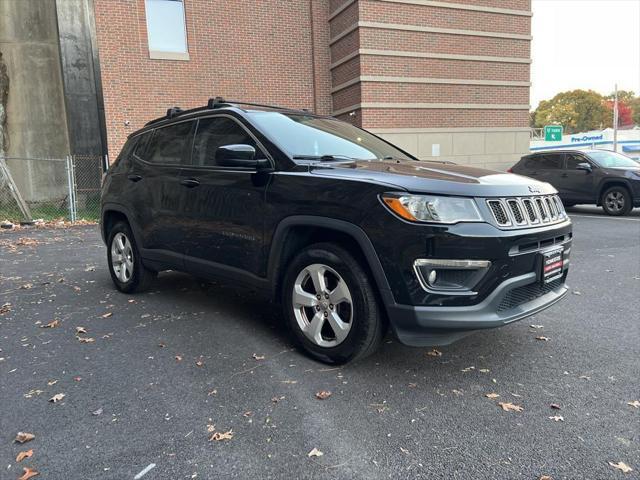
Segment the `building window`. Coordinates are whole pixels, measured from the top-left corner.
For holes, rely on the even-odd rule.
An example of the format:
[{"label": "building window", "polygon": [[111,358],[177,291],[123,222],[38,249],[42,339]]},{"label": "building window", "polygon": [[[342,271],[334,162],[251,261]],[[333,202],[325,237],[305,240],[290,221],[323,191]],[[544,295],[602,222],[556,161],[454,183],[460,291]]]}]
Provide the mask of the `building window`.
[{"label": "building window", "polygon": [[146,18],[150,58],[180,60],[189,60],[187,45],[186,24],[185,19],[184,4],[184,0],[145,0]]}]

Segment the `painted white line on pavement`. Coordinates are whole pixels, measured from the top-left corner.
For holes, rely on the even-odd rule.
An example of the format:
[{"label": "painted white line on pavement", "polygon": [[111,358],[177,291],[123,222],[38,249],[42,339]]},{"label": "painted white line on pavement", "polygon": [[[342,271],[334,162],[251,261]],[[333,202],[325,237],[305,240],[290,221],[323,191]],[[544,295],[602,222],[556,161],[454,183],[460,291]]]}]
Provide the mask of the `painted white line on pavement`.
[{"label": "painted white line on pavement", "polygon": [[574,214],[568,213],[571,218],[577,217],[582,218],[588,218],[605,219],[610,220],[627,221],[631,221],[640,222],[640,218],[617,217],[605,216],[590,215]]},{"label": "painted white line on pavement", "polygon": [[156,464],[155,463],[151,463],[141,471],[134,477],[134,480],[138,480],[151,470],[156,467]]}]

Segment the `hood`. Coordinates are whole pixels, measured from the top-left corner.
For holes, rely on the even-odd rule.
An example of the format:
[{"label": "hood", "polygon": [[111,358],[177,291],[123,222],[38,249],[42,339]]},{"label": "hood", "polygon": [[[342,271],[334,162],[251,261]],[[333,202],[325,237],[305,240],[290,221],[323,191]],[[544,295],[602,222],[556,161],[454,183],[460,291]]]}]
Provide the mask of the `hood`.
[{"label": "hood", "polygon": [[528,196],[538,194],[553,194],[558,192],[549,184],[519,175],[447,163],[420,161],[403,161],[399,160],[373,161],[360,160],[349,162],[331,162],[315,163],[310,166],[311,174],[343,178],[349,178],[386,184],[397,189],[415,193],[427,193],[482,197],[511,196]]}]

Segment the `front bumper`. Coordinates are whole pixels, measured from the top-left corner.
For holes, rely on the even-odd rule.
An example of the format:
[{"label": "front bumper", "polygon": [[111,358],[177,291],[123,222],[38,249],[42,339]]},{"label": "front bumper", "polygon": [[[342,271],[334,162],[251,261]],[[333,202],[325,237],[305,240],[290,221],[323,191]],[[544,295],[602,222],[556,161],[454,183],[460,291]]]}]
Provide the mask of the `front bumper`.
[{"label": "front bumper", "polygon": [[411,346],[426,346],[447,345],[477,330],[500,327],[535,314],[553,305],[566,295],[568,288],[565,283],[567,272],[561,278],[545,286],[540,285],[535,272],[506,280],[492,293],[480,303],[468,306],[449,307],[416,306],[393,304],[387,304],[387,310],[395,333],[401,343]]}]

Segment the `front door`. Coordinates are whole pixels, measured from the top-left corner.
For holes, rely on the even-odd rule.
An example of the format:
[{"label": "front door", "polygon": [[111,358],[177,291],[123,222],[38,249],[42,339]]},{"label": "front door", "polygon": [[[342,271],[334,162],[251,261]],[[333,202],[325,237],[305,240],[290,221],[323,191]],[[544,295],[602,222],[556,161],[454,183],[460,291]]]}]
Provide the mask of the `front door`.
[{"label": "front door", "polygon": [[219,115],[200,119],[196,130],[190,164],[181,171],[181,182],[183,190],[181,203],[187,236],[185,244],[185,263],[187,270],[196,273],[228,273],[234,277],[248,273],[262,276],[263,220],[265,209],[265,190],[270,174],[243,167],[224,167],[216,164],[215,155],[217,148],[224,145],[241,144],[252,145],[256,150],[257,159],[268,157],[257,141],[239,121],[229,115]]},{"label": "front door", "polygon": [[561,197],[568,202],[573,203],[594,203],[596,194],[594,183],[594,176],[592,172],[577,168],[579,164],[590,163],[583,155],[576,153],[568,153],[565,157],[565,165],[559,179],[557,189],[562,192]]}]

